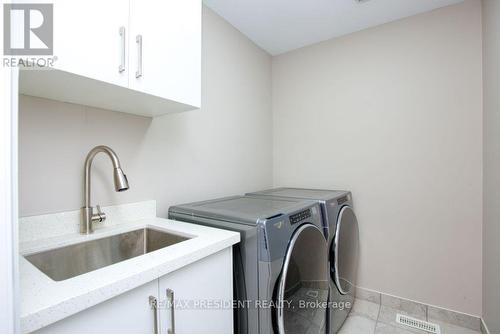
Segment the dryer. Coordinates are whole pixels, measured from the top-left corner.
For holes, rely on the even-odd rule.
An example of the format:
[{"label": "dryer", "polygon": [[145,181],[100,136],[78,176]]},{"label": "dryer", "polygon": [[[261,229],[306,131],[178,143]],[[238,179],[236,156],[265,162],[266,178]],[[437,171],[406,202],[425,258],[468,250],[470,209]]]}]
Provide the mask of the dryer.
[{"label": "dryer", "polygon": [[328,295],[329,289],[327,244],[322,232],[321,208],[317,202],[297,199],[273,199],[243,196],[237,196],[207,201],[174,206],[169,209],[169,218],[214,227],[241,232],[241,242],[233,247],[234,281],[234,292],[238,307],[235,308],[235,333],[249,334],[322,334],[326,332]]},{"label": "dryer", "polygon": [[328,242],[328,248],[330,275],[330,291],[328,317],[328,331],[332,334],[337,333],[347,317],[354,301],[359,249],[359,231],[356,216],[353,209],[352,194],[348,191],[292,188],[277,188],[246,194],[249,195],[272,200],[289,198],[313,200],[320,204],[322,214],[324,235]]}]

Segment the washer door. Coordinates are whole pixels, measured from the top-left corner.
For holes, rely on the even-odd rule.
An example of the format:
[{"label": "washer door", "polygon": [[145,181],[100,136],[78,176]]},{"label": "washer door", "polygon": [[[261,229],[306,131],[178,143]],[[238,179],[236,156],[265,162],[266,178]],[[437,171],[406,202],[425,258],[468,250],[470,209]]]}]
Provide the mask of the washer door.
[{"label": "washer door", "polygon": [[277,325],[279,334],[286,334],[325,333],[328,295],[328,247],[322,232],[315,226],[311,224],[305,224],[298,228],[293,235],[287,250],[281,275],[277,289]]},{"label": "washer door", "polygon": [[354,212],[351,207],[346,206],[341,209],[337,222],[335,236],[331,251],[331,258],[334,259],[334,265],[331,269],[332,278],[341,294],[347,294],[352,292],[356,282],[358,258],[359,240],[358,222]]}]

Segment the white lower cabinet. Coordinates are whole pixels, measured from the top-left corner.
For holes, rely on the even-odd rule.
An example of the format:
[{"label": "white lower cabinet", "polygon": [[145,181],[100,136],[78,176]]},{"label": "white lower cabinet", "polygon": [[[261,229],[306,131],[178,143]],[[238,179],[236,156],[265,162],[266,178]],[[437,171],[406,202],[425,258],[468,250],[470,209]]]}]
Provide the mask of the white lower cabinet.
[{"label": "white lower cabinet", "polygon": [[[144,285],[48,326],[36,332],[42,334],[115,334],[192,334],[196,333],[211,334],[233,334],[233,312],[231,303],[233,298],[232,263],[232,249],[230,247],[219,252],[195,262]],[[150,299],[156,299],[157,303],[156,308],[151,305]]]},{"label": "white lower cabinet", "polygon": [[55,323],[36,332],[46,334],[112,334],[116,333],[125,334],[153,334],[155,329],[154,324],[154,311],[149,305],[149,296],[158,296],[158,281],[156,280],[128,292]]},{"label": "white lower cabinet", "polygon": [[233,312],[232,308],[233,290],[232,250],[229,248],[221,252],[201,260],[190,266],[167,275],[159,279],[159,290],[161,303],[160,314],[161,334],[229,334],[233,333]]}]

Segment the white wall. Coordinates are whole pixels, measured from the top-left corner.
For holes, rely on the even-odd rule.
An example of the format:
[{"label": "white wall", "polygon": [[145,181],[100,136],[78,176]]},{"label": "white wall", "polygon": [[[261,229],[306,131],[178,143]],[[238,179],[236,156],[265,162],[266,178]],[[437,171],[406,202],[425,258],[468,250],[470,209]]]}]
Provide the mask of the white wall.
[{"label": "white wall", "polygon": [[203,8],[203,41],[202,110],[152,119],[30,97],[21,97],[20,105],[20,216],[79,209],[83,202],[83,167],[86,154],[93,146],[101,144],[109,145],[118,153],[132,189],[123,193],[115,193],[113,189],[111,164],[104,155],[96,158],[93,170],[93,204],[107,205],[153,199],[158,200],[158,216],[166,216],[168,207],[173,204],[241,193],[251,189],[269,187],[272,183],[272,148],[271,79],[271,57],[206,7]]},{"label": "white wall", "polygon": [[352,189],[360,225],[361,241],[360,286],[475,315],[481,315],[482,142],[481,8],[479,0],[469,0],[464,3],[416,16],[308,47],[273,58],[274,168],[275,185]]},{"label": "white wall", "polygon": [[484,95],[484,212],[483,235],[483,316],[491,334],[500,332],[500,291],[499,287],[500,277],[500,155],[500,23],[500,2],[496,0],[483,0],[483,61]]},{"label": "white wall", "polygon": [[0,192],[0,309],[0,333],[19,333],[19,287],[18,264],[17,201],[17,129],[17,117],[18,93],[16,88],[18,80],[18,70],[0,67],[0,80],[1,84],[0,95]]}]

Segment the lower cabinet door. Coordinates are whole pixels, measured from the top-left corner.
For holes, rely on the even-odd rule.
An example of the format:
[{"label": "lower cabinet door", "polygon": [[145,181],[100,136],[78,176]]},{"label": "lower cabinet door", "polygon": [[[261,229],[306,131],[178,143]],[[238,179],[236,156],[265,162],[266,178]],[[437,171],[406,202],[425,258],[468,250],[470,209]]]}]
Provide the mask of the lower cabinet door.
[{"label": "lower cabinet door", "polygon": [[159,305],[161,334],[192,334],[196,333],[211,334],[233,334],[233,313],[232,304],[233,296],[232,247],[228,248],[160,278],[159,283]]},{"label": "lower cabinet door", "polygon": [[155,334],[157,329],[159,334],[159,319],[157,319],[158,314],[155,309],[149,303],[158,298],[158,279],[128,292],[48,326],[35,333],[52,334],[109,334],[113,333],[128,334]]}]

